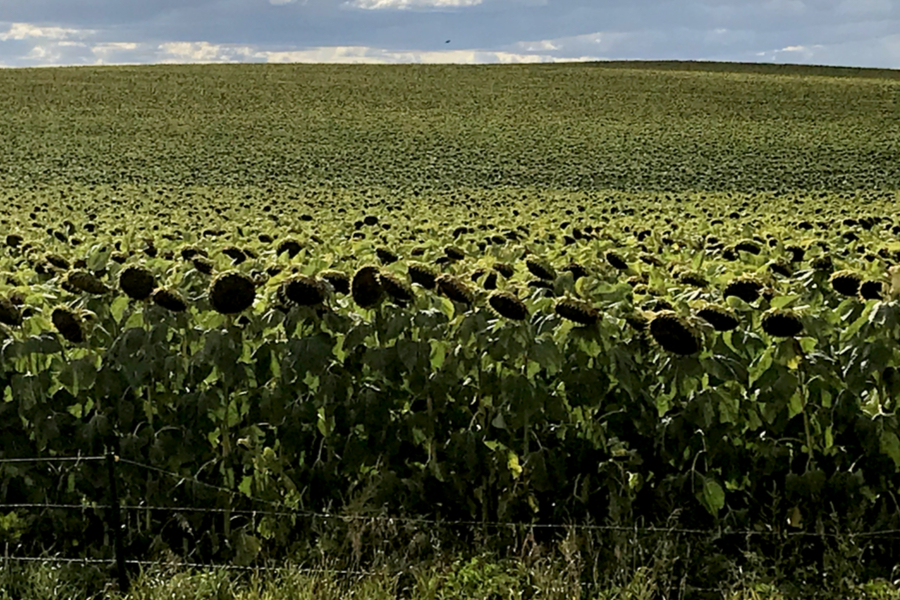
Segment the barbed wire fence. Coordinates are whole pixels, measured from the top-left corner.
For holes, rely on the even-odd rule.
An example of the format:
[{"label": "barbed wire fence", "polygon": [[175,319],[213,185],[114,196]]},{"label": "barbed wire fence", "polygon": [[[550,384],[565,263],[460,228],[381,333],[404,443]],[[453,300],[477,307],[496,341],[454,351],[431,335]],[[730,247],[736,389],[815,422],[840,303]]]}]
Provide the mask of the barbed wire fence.
[{"label": "barbed wire fence", "polygon": [[[124,458],[110,452],[100,456],[0,458],[0,465],[29,464],[79,464],[105,462],[109,488],[107,503],[74,504],[68,503],[0,503],[0,511],[34,510],[105,511],[113,540],[111,556],[107,559],[52,556],[4,556],[0,559],[6,563],[38,563],[76,565],[100,565],[113,567],[120,591],[126,592],[130,586],[127,567],[163,567],[171,563],[127,557],[124,548],[125,530],[121,515],[123,511],[178,513],[221,514],[256,517],[297,517],[349,523],[357,521],[437,528],[483,528],[523,530],[527,531],[552,530],[700,536],[721,538],[726,536],[753,537],[836,539],[846,540],[900,537],[900,529],[886,529],[871,531],[798,531],[766,529],[740,530],[723,528],[715,529],[697,529],[676,527],[605,525],[594,524],[436,519],[432,518],[373,514],[352,514],[321,512],[286,507],[281,503],[256,497],[225,487],[202,481],[196,478]],[[120,503],[118,493],[118,465],[127,465],[177,480],[180,484],[185,482],[227,495],[231,498],[261,504],[268,508],[246,509],[187,506],[132,505]],[[178,561],[177,566],[190,569],[210,569],[245,572],[283,572],[287,566],[222,564]],[[291,571],[307,574],[322,574],[364,577],[384,574],[379,572],[361,569],[325,568],[290,566]],[[692,588],[703,592],[706,588]]]}]

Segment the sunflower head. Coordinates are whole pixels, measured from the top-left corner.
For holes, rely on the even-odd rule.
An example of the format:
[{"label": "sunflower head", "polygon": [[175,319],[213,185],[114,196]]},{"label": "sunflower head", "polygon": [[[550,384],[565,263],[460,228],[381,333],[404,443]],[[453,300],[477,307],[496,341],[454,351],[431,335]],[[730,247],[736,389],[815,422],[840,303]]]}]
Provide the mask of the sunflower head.
[{"label": "sunflower head", "polygon": [[461,304],[470,305],[474,302],[474,295],[467,285],[454,276],[445,273],[439,276],[436,280],[438,291],[450,299]]},{"label": "sunflower head", "polygon": [[725,288],[723,294],[725,298],[732,296],[738,297],[746,302],[752,302],[759,298],[761,290],[764,286],[762,282],[754,277],[746,275],[742,275],[729,282]]},{"label": "sunflower head", "polygon": [[292,303],[302,306],[313,306],[323,303],[326,297],[326,287],[322,280],[314,277],[303,275],[297,275],[284,281],[281,285],[284,290],[283,295]]},{"label": "sunflower head", "polygon": [[683,356],[694,354],[701,349],[701,338],[698,332],[688,324],[686,320],[673,311],[665,310],[655,314],[649,322],[649,331],[654,340],[665,350]]},{"label": "sunflower head", "polygon": [[135,300],[143,300],[147,299],[155,288],[155,278],[152,272],[148,268],[137,265],[133,265],[123,269],[119,276],[119,285],[123,292],[129,297]]},{"label": "sunflower head", "polygon": [[556,314],[563,318],[582,325],[591,325],[597,322],[600,317],[599,311],[589,303],[571,298],[563,298],[555,303],[554,310]]},{"label": "sunflower head", "polygon": [[488,303],[493,311],[501,316],[511,320],[520,321],[527,319],[529,315],[527,307],[522,301],[511,292],[495,291],[488,297]]},{"label": "sunflower head", "polygon": [[336,293],[345,295],[350,293],[350,278],[348,274],[341,271],[328,269],[321,271],[318,276],[323,280],[329,282]]},{"label": "sunflower head", "polygon": [[529,272],[539,279],[551,281],[556,278],[556,273],[549,261],[535,257],[530,256],[525,259],[526,266]]},{"label": "sunflower head", "polygon": [[432,290],[435,288],[437,275],[431,268],[426,265],[419,263],[410,263],[407,268],[409,276],[412,282],[422,286],[426,289]]},{"label": "sunflower head", "polygon": [[797,314],[793,311],[789,309],[771,309],[764,312],[761,319],[761,324],[764,331],[768,334],[774,337],[794,337],[801,334],[803,330],[803,323]]},{"label": "sunflower head", "polygon": [[829,281],[835,291],[844,296],[856,296],[859,290],[860,285],[862,281],[860,275],[850,270],[842,270],[833,273],[830,277]]},{"label": "sunflower head", "polygon": [[379,282],[384,290],[391,299],[398,303],[404,304],[410,301],[414,298],[414,293],[412,288],[409,283],[399,276],[386,270],[379,271]]},{"label": "sunflower head", "polygon": [[723,306],[712,304],[708,304],[697,310],[697,315],[710,324],[717,331],[723,332],[735,329],[739,324],[739,320],[733,311]]},{"label": "sunflower head", "polygon": [[186,301],[182,295],[173,289],[165,288],[156,288],[151,295],[151,301],[158,306],[172,312],[184,312],[188,306]]},{"label": "sunflower head", "polygon": [[65,306],[58,306],[51,312],[51,320],[54,326],[63,338],[72,343],[78,344],[84,342],[86,337],[85,325],[81,314],[70,308]]},{"label": "sunflower head", "polygon": [[210,284],[208,295],[211,305],[215,311],[226,315],[237,314],[251,307],[255,299],[256,286],[252,278],[242,273],[235,271],[229,271],[220,274],[214,278]]},{"label": "sunflower head", "polygon": [[5,295],[0,295],[0,323],[15,327],[21,325],[22,321],[22,315],[18,305]]},{"label": "sunflower head", "polygon": [[367,265],[358,269],[354,275],[351,282],[351,294],[357,305],[363,308],[369,308],[378,304],[384,295],[384,291],[381,285],[379,275],[379,268],[373,265]]}]

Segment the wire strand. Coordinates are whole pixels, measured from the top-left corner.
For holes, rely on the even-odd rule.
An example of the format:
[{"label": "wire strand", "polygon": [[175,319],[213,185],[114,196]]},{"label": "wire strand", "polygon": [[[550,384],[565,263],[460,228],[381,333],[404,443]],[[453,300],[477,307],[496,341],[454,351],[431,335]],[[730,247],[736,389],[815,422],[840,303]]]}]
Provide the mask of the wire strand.
[{"label": "wire strand", "polygon": [[[279,502],[253,497],[222,486],[207,483],[190,476],[184,475],[128,459],[116,457],[118,462],[198,485],[248,501],[263,503],[276,508],[272,510],[171,506],[122,505],[120,510],[180,513],[219,514],[260,517],[293,517],[350,522],[368,521],[404,525],[418,525],[430,527],[443,527],[533,529],[553,529],[583,531],[596,531],[646,533],[662,533],[671,535],[742,536],[746,537],[761,536],[832,538],[846,539],[872,537],[884,537],[900,535],[900,529],[894,529],[865,532],[833,532],[703,529],[651,526],[600,525],[568,523],[543,523],[461,520],[446,520],[423,517],[414,517],[317,512],[290,508]],[[106,510],[111,507],[106,505],[19,503],[15,504],[0,504],[0,508],[10,510],[51,509],[70,510]],[[84,457],[55,457],[47,459],[0,459],[0,465],[4,462],[70,462],[107,460],[104,456]]]},{"label": "wire strand", "polygon": [[5,464],[41,463],[80,462],[102,461],[107,458],[103,456],[87,456],[85,457],[58,457],[36,458],[0,458],[0,465]]}]

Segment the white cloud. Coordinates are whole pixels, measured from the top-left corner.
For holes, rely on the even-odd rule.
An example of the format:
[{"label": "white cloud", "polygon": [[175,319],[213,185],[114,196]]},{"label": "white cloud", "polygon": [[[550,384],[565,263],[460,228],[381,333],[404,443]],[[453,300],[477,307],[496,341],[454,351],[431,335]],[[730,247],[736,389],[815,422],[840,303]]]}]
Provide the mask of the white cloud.
[{"label": "white cloud", "polygon": [[422,9],[443,9],[475,6],[482,4],[483,0],[352,0],[346,5],[367,10],[399,10]]},{"label": "white cloud", "polygon": [[596,56],[609,54],[613,49],[636,37],[636,34],[623,32],[605,31],[601,31],[592,33],[546,40],[518,42],[511,47],[516,50],[523,52],[554,52],[556,56],[570,55],[575,56],[587,54]]},{"label": "white cloud", "polygon": [[294,50],[270,50],[246,46],[220,45],[202,42],[163,44],[159,46],[158,62],[171,63],[187,62],[193,63],[241,62],[294,63],[394,64],[399,63],[443,64],[524,63],[544,63],[549,62],[598,60],[598,57],[584,56],[563,59],[545,54],[539,54],[484,50],[398,51],[362,46],[328,46]]},{"label": "white cloud", "polygon": [[43,27],[27,23],[11,23],[5,32],[0,33],[0,41],[39,39],[62,40],[74,38],[82,38],[87,37],[95,33],[93,30],[77,29],[58,27],[55,26]]},{"label": "white cloud", "polygon": [[32,66],[54,66],[68,64],[98,65],[160,63],[164,64],[257,62],[266,63],[331,63],[354,64],[393,64],[408,63],[431,64],[505,64],[567,62],[603,60],[596,56],[558,57],[545,53],[481,50],[398,51],[364,46],[326,46],[292,50],[273,50],[250,45],[230,45],[205,42],[177,42],[158,44],[120,43],[102,43],[91,46],[81,43],[58,41],[34,45],[25,57]]}]

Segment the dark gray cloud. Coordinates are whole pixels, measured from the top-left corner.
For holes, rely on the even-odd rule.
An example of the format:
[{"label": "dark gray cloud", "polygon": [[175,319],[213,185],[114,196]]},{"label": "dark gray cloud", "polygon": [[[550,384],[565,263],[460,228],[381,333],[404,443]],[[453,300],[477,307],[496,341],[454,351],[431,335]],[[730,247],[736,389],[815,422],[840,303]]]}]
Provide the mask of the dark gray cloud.
[{"label": "dark gray cloud", "polygon": [[135,3],[116,0],[4,0],[0,26],[0,64],[11,66],[66,64],[220,61],[500,62],[581,59],[694,59],[795,62],[900,68],[900,0],[764,0],[753,2],[730,0],[634,0],[630,1],[550,0],[144,0]]}]

